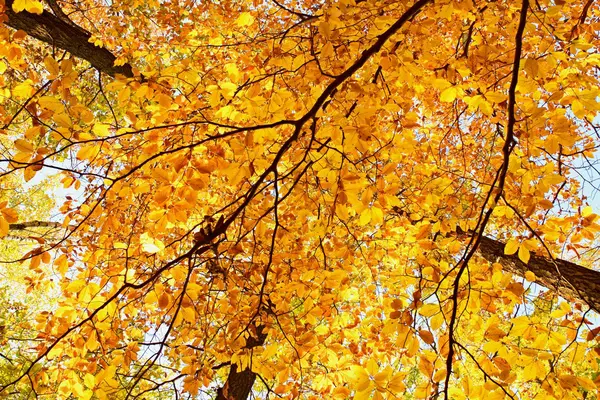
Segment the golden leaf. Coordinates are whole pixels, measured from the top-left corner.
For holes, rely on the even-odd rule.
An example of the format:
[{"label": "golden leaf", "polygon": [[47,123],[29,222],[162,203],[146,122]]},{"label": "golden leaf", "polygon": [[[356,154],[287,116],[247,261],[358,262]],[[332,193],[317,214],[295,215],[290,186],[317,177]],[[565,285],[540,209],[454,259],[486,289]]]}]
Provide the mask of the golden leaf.
[{"label": "golden leaf", "polygon": [[529,251],[524,244],[522,244],[519,246],[518,255],[519,259],[526,264],[529,262],[530,257],[530,253]]},{"label": "golden leaf", "polygon": [[168,293],[165,292],[164,291],[158,299],[158,303],[159,307],[164,308],[166,308],[170,303],[170,297]]},{"label": "golden leaf", "polygon": [[519,249],[520,245],[520,244],[517,240],[513,239],[509,239],[506,244],[504,248],[504,254],[509,255],[515,254]]},{"label": "golden leaf", "polygon": [[420,337],[424,342],[428,344],[432,344],[434,343],[434,339],[433,335],[430,331],[424,330],[419,330],[418,333]]},{"label": "golden leaf", "polygon": [[254,18],[251,13],[245,12],[244,12],[240,14],[240,15],[235,21],[238,26],[243,27],[249,26],[253,24],[254,22]]},{"label": "golden leaf", "polygon": [[55,79],[60,73],[60,68],[58,64],[54,58],[50,56],[48,56],[44,58],[44,64],[46,68],[50,74],[48,79]]}]

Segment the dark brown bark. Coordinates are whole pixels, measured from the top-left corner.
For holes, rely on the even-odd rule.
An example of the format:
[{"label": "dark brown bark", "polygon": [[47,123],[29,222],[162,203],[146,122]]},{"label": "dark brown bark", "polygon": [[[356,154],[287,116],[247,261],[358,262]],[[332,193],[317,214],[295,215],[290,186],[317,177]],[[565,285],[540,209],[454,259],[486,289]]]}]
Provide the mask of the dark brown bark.
[{"label": "dark brown bark", "polygon": [[218,389],[216,400],[246,400],[248,397],[256,379],[256,374],[248,369],[238,372],[236,365],[232,365],[226,382],[223,388]]},{"label": "dark brown bark", "polygon": [[26,221],[28,222],[15,223],[9,224],[9,230],[24,230],[30,228],[38,227],[57,228],[61,227],[62,225],[61,223],[49,221]]},{"label": "dark brown bark", "polygon": [[90,34],[83,29],[73,24],[69,23],[46,11],[41,14],[34,14],[24,11],[16,13],[12,10],[13,0],[6,0],[6,14],[8,18],[5,22],[7,26],[24,31],[30,36],[48,44],[67,51],[74,56],[85,60],[98,70],[112,76],[119,74],[129,77],[134,77],[131,65],[127,64],[120,66],[114,66],[116,58],[109,50],[96,46],[89,42]]},{"label": "dark brown bark", "polygon": [[[246,400],[248,397],[254,384],[257,375],[248,368],[247,368],[242,371],[238,371],[237,365],[232,364],[229,373],[228,377],[223,387],[218,389],[216,400]],[[266,339],[267,335],[264,331],[264,326],[260,326],[255,329],[256,333],[248,338],[245,348],[248,349],[263,345]]]},{"label": "dark brown bark", "polygon": [[516,255],[504,255],[505,243],[483,236],[478,249],[482,257],[491,262],[499,262],[507,271],[523,277],[527,271],[533,272],[537,278],[536,282],[551,290],[555,291],[566,298],[580,300],[600,314],[600,272],[583,267],[568,261],[558,259],[552,260],[532,253],[528,264],[523,263]]}]

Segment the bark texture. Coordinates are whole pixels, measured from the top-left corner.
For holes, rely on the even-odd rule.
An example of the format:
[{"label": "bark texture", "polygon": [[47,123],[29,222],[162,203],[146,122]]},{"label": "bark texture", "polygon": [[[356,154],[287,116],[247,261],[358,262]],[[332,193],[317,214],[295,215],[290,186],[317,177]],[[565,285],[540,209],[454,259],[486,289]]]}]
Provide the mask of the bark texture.
[{"label": "bark texture", "polygon": [[109,50],[96,46],[89,42],[90,34],[83,29],[56,16],[47,11],[40,14],[34,14],[24,11],[17,13],[12,10],[13,0],[6,0],[5,13],[8,18],[4,23],[11,28],[22,30],[30,36],[48,44],[67,51],[74,56],[85,60],[98,70],[112,76],[119,74],[129,77],[134,77],[131,65],[127,64],[120,66],[114,66],[116,58]]},{"label": "bark texture", "polygon": [[596,312],[600,313],[600,272],[586,268],[568,261],[557,259],[553,260],[532,253],[528,264],[523,263],[516,255],[509,256],[504,254],[504,243],[487,237],[482,237],[478,250],[480,255],[490,262],[498,262],[509,272],[522,276],[528,271],[535,273],[538,283],[551,290],[555,290],[565,298],[578,299],[585,303]]},{"label": "bark texture", "polygon": [[[223,386],[224,387],[218,389],[216,400],[247,400],[256,379],[257,374],[253,372],[248,368],[238,372],[238,366],[232,363],[227,380]],[[245,348],[250,349],[263,345],[266,339],[267,335],[264,331],[264,326],[259,326],[257,329],[251,329],[256,331],[256,335],[251,335],[248,339]]]},{"label": "bark texture", "polygon": [[9,230],[24,230],[30,228],[38,227],[57,228],[61,227],[62,225],[61,223],[49,221],[26,221],[28,222],[15,223],[9,224]]}]

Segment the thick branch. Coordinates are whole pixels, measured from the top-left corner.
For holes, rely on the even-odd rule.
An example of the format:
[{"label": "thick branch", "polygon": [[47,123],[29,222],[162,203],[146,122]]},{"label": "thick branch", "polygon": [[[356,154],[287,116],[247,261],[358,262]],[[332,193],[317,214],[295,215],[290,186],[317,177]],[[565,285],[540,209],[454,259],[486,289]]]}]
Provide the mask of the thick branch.
[{"label": "thick branch", "polygon": [[532,254],[528,264],[523,263],[516,255],[504,255],[505,244],[487,237],[482,237],[478,249],[481,256],[491,262],[498,262],[509,272],[522,276],[528,271],[533,272],[537,278],[536,282],[568,298],[580,299],[596,312],[600,313],[600,272],[583,267],[568,261],[558,259],[554,261],[544,257]]},{"label": "thick branch", "polygon": [[[248,397],[254,384],[257,374],[251,371],[249,367],[239,372],[236,364],[231,364],[230,371],[227,380],[223,386],[223,387],[218,390],[216,400],[246,400]],[[250,336],[247,341],[245,348],[248,349],[263,345],[267,337],[267,333],[264,330],[264,326],[259,326],[256,330],[256,336]]]},{"label": "thick branch", "polygon": [[28,222],[14,223],[10,224],[9,227],[10,230],[25,230],[29,228],[40,227],[54,228],[58,228],[62,226],[62,224],[57,222],[47,221],[26,221]]},{"label": "thick branch", "polygon": [[55,16],[57,17],[68,24],[80,29],[84,32],[89,33],[78,26],[70,20],[70,19],[63,11],[56,0],[46,0],[46,2],[50,7]]},{"label": "thick branch", "polygon": [[16,13],[12,10],[13,0],[6,0],[5,12],[8,18],[5,24],[10,27],[24,31],[30,36],[48,44],[67,51],[74,56],[85,60],[100,71],[112,76],[119,74],[129,77],[134,77],[131,65],[127,64],[120,66],[114,66],[116,57],[107,49],[96,46],[89,41],[90,35],[81,28],[68,23],[45,10],[42,14],[34,14],[24,11]]}]

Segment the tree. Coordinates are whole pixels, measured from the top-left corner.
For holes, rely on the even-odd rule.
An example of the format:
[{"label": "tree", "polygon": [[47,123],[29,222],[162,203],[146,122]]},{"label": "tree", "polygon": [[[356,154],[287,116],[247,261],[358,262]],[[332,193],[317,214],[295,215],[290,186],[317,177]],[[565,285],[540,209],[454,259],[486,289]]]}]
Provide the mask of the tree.
[{"label": "tree", "polygon": [[590,1],[387,1],[341,0],[337,2],[295,1],[211,2],[100,1],[5,0],[0,52],[3,134],[15,144],[3,149],[4,178],[18,176],[27,182],[37,174],[59,172],[62,186],[84,192],[84,201],[67,198],[61,209],[63,234],[24,255],[36,285],[43,288],[50,270],[60,275],[61,300],[39,319],[37,355],[20,366],[20,373],[0,387],[5,392],[27,386],[41,396],[49,382],[60,383],[54,396],[104,399],[187,395],[220,399],[273,398],[598,398],[598,314],[600,310],[600,272],[593,270],[598,218],[587,196],[595,190],[598,95],[598,5]]},{"label": "tree", "polygon": [[[48,239],[48,235],[57,228],[50,225],[61,225],[57,223],[41,222],[16,223],[16,213],[35,219],[48,220],[54,205],[51,195],[53,181],[49,179],[23,187],[21,178],[14,174],[4,178],[0,195],[0,201],[3,211],[2,235],[6,235],[0,243],[0,262],[2,263],[0,289],[0,385],[10,382],[20,375],[22,364],[28,364],[31,357],[35,357],[37,343],[35,326],[37,313],[44,310],[55,300],[56,288],[46,282],[42,287],[34,285],[29,274],[18,262],[12,263],[6,261],[20,259],[24,250],[32,250]],[[3,392],[3,396],[15,399],[26,399],[32,396],[32,389],[23,386]],[[0,140],[3,149],[11,144],[3,136]],[[48,386],[44,386],[45,392],[53,389]],[[49,253],[43,257],[50,257]]]}]

